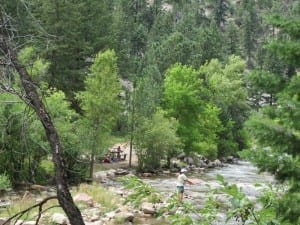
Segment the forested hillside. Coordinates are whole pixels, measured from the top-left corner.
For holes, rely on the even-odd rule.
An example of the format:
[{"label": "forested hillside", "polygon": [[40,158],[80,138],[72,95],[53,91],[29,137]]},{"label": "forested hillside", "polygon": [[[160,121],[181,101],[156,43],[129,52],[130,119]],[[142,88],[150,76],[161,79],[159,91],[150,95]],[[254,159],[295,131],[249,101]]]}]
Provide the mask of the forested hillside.
[{"label": "forested hillside", "polygon": [[[289,191],[280,202],[279,213],[293,222],[299,222],[300,164],[299,150],[300,142],[299,94],[300,38],[300,2],[294,0],[83,0],[0,0],[0,42],[8,44],[18,55],[16,60],[25,67],[50,115],[60,138],[62,149],[63,164],[67,169],[64,177],[70,182],[78,183],[88,176],[92,176],[94,159],[103,156],[116,139],[127,140],[136,150],[139,161],[138,170],[145,171],[160,168],[162,159],[168,161],[182,152],[188,155],[197,154],[213,159],[231,155],[239,156],[241,151],[262,169],[273,173],[281,181],[290,184]],[[50,183],[54,174],[53,164],[49,160],[51,149],[38,113],[31,108],[32,104],[10,54],[1,43],[0,60],[0,187],[11,184],[15,187],[19,182]]]}]

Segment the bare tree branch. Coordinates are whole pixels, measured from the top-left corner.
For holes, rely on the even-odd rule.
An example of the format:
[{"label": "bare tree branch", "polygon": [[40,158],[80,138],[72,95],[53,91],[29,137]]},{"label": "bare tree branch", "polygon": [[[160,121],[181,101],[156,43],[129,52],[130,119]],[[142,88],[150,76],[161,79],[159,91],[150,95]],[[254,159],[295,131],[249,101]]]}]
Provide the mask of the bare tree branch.
[{"label": "bare tree branch", "polygon": [[28,105],[30,105],[30,100],[24,95],[14,89],[14,88],[6,86],[2,83],[0,81],[0,92],[7,92],[14,95],[18,96],[22,101]]},{"label": "bare tree branch", "polygon": [[48,197],[44,199],[40,202],[24,210],[23,210],[9,218],[5,221],[4,221],[3,225],[7,224],[15,218],[18,218],[15,220],[17,220],[23,215],[33,209],[37,207],[39,207],[39,213],[38,217],[36,221],[37,223],[35,224],[38,224],[39,218],[40,220],[42,210],[41,210],[43,205],[48,201],[53,199],[57,199],[57,196],[52,196]]}]

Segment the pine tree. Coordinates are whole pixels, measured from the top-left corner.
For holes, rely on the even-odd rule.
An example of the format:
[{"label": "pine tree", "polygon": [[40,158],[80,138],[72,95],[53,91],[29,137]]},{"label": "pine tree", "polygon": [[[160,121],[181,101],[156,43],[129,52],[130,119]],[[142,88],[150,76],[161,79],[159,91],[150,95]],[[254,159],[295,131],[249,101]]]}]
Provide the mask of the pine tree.
[{"label": "pine tree", "polygon": [[[300,197],[300,174],[299,170],[300,164],[300,157],[299,153],[300,139],[299,135],[300,129],[299,117],[300,105],[300,98],[299,94],[300,84],[299,73],[294,72],[292,77],[283,90],[277,94],[277,98],[276,105],[264,107],[256,114],[251,119],[247,124],[250,132],[255,137],[257,149],[252,151],[253,159],[262,170],[272,172],[279,181],[284,182],[288,185],[288,189],[281,198],[278,204],[278,214],[293,224],[300,224],[300,210],[299,205]],[[277,53],[281,58],[290,64],[295,68],[299,68],[300,65],[299,56],[300,43],[297,41],[300,35],[299,18],[299,8],[300,4],[299,1],[296,5],[293,16],[284,18],[277,16],[273,17],[271,22],[279,28],[281,38],[270,43],[269,48],[273,53]]]}]

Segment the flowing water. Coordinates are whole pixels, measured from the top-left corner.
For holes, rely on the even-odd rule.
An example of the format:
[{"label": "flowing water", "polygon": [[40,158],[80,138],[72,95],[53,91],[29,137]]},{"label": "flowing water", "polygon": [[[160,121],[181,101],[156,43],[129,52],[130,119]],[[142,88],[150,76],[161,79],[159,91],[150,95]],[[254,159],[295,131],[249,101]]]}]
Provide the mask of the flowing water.
[{"label": "flowing water", "polygon": [[[223,176],[225,180],[230,184],[235,184],[242,189],[244,193],[249,197],[247,198],[254,200],[260,194],[262,186],[257,187],[256,183],[263,184],[275,184],[275,181],[272,176],[266,173],[258,173],[258,169],[254,166],[248,162],[244,161],[240,161],[235,164],[229,164],[224,167],[217,168],[208,170],[203,173],[187,173],[188,178],[197,179],[201,179],[201,183],[194,185],[186,185],[185,190],[184,197],[184,201],[188,201],[192,202],[195,208],[201,209],[207,197],[210,188],[217,188],[222,186],[219,183],[216,178],[218,174]],[[170,196],[175,193],[176,189],[176,184],[177,178],[174,174],[174,176],[162,177],[147,179],[142,179],[149,184],[166,196]],[[218,215],[218,220],[215,224],[221,225],[225,224],[225,220],[226,215],[222,213]],[[233,221],[226,223],[233,225],[238,224],[237,222]],[[224,195],[220,194],[219,199],[225,199]]]}]

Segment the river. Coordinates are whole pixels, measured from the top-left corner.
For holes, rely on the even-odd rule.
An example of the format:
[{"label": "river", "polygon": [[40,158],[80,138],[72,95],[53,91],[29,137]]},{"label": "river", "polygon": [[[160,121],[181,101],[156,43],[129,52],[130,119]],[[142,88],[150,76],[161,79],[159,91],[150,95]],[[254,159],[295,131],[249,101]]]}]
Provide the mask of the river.
[{"label": "river", "polygon": [[[249,197],[247,198],[254,200],[260,193],[261,187],[257,187],[256,183],[265,184],[275,184],[275,180],[270,174],[264,173],[258,173],[258,169],[250,163],[245,161],[239,161],[234,164],[228,164],[224,167],[210,169],[203,173],[187,173],[187,177],[194,179],[201,179],[201,183],[194,185],[186,185],[186,190],[184,194],[184,201],[191,201],[196,208],[201,208],[208,194],[209,188],[216,188],[220,187],[220,185],[216,178],[218,174],[222,175],[226,181],[230,184],[235,184],[242,189],[244,193]],[[148,179],[143,179],[144,181],[152,186],[166,196],[170,196],[175,193],[176,187],[176,176],[161,177]],[[225,224],[225,213],[218,214],[218,220],[213,224],[217,225],[221,225]],[[226,224],[234,225],[239,223],[231,221]]]}]

